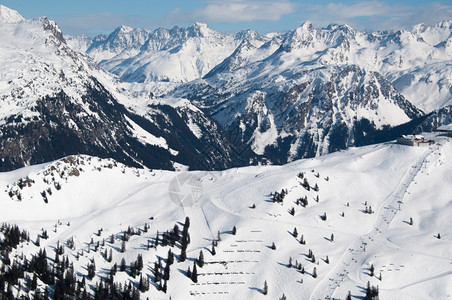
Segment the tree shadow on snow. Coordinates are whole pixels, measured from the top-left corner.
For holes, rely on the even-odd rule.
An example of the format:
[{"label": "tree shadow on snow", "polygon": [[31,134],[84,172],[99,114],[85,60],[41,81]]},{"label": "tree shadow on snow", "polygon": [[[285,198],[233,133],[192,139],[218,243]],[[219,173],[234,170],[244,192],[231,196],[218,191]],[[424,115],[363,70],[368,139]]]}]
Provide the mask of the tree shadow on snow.
[{"label": "tree shadow on snow", "polygon": [[249,287],[250,290],[253,290],[258,292],[262,294],[264,294],[264,293],[263,289],[262,289],[255,287]]}]

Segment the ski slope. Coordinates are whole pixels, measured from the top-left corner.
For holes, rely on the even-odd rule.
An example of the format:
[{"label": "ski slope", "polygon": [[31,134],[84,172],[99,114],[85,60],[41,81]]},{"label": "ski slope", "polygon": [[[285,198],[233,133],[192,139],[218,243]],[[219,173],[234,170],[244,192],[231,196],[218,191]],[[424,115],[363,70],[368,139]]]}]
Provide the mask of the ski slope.
[{"label": "ski slope", "polygon": [[[452,162],[452,142],[438,135],[436,144],[427,148],[410,147],[389,143],[349,149],[313,159],[299,160],[283,166],[259,166],[231,169],[219,172],[189,171],[197,182],[196,186],[179,180],[178,191],[174,187],[174,178],[186,173],[130,168],[113,161],[86,156],[80,156],[0,174],[0,221],[17,224],[29,231],[33,242],[44,227],[49,232],[49,240],[41,239],[41,248],[45,247],[50,258],[54,256],[54,248],[58,241],[62,245],[73,236],[76,245],[75,250],[65,247],[65,253],[74,263],[78,279],[86,275],[86,266],[92,258],[96,263],[96,277],[87,285],[92,290],[101,278],[105,278],[113,263],[119,263],[123,257],[129,265],[141,253],[145,264],[142,273],[152,279],[154,262],[160,257],[165,259],[170,247],[177,258],[172,266],[166,294],[152,285],[149,291],[141,294],[141,298],[158,299],[280,299],[283,294],[289,299],[344,299],[349,291],[355,297],[363,297],[368,281],[379,288],[381,299],[449,299],[452,294],[452,269],[450,216],[452,212],[451,186]],[[187,260],[179,263],[180,245],[146,249],[147,240],[154,241],[157,231],[161,234],[176,224],[182,229],[186,215],[190,218],[190,243],[187,250]],[[193,283],[185,274],[199,255],[200,249],[204,253],[205,265],[198,269],[198,283]],[[140,229],[141,235],[131,235],[124,253],[119,250],[121,243],[119,236],[129,227]],[[31,242],[18,247],[13,253],[29,257],[40,249]],[[176,192],[181,196],[191,195],[193,200],[180,207],[169,194]],[[133,278],[126,272],[118,272],[114,281],[138,283],[139,277]],[[287,193],[282,203],[274,203],[270,194],[287,188]],[[91,241],[107,241],[98,251],[94,251]],[[103,256],[104,250],[113,251],[113,262],[106,261]],[[20,188],[17,184],[22,177],[35,181]],[[211,252],[212,241],[218,239],[218,232],[221,236],[214,256]],[[309,191],[301,185],[300,171],[310,184]],[[297,199],[306,196],[308,200],[306,208],[296,204]],[[44,203],[41,192],[51,187],[52,192]],[[290,257],[293,265],[300,262],[305,272],[288,265]],[[263,295],[264,280],[268,282],[268,295]],[[308,258],[309,249],[315,254],[315,262]],[[371,206],[374,214],[365,213],[366,205]],[[370,276],[370,265],[375,266],[375,276]],[[151,225],[149,231],[143,232],[144,223]],[[112,234],[116,237],[112,244],[108,239]],[[234,225],[238,229],[235,236],[231,231]],[[301,234],[307,244],[300,245]],[[292,233],[296,226],[298,233],[296,238]],[[326,213],[326,221],[319,218]],[[415,221],[409,226],[410,216]],[[318,276],[313,278],[314,267]],[[295,215],[289,214],[293,206]],[[276,249],[270,249],[274,242]]]}]

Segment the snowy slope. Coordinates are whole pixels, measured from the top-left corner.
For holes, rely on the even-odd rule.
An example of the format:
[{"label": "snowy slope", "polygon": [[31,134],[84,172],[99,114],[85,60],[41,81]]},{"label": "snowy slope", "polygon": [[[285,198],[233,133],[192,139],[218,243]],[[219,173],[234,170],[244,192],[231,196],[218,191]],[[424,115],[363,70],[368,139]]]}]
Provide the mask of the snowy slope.
[{"label": "snowy slope", "polygon": [[[45,247],[50,258],[54,257],[53,246],[74,237],[76,251],[63,246],[65,253],[74,264],[77,279],[86,274],[85,266],[94,258],[97,277],[87,281],[89,289],[93,289],[100,276],[106,277],[112,265],[125,257],[127,272],[118,272],[114,279],[119,284],[127,280],[138,283],[140,277],[130,278],[129,265],[142,253],[145,267],[141,273],[154,279],[153,266],[160,256],[164,264],[169,248],[177,257],[171,268],[166,295],[152,284],[149,291],[141,294],[142,298],[161,299],[209,299],[213,297],[221,299],[279,299],[283,294],[289,299],[322,299],[326,297],[345,298],[349,290],[354,297],[363,297],[367,281],[378,287],[382,299],[445,299],[451,296],[450,281],[452,271],[450,254],[451,232],[448,220],[451,212],[450,189],[452,165],[452,144],[444,138],[437,138],[438,143],[430,148],[414,148],[390,143],[351,149],[315,159],[301,160],[282,166],[264,166],[233,169],[220,172],[185,172],[195,180],[179,190],[182,195],[192,195],[195,205],[180,207],[169,198],[175,191],[175,178],[182,179],[183,173],[128,168],[113,161],[84,156],[69,157],[63,160],[0,174],[1,204],[0,220],[16,224],[29,231],[32,242],[46,228],[50,237],[46,240],[41,239],[41,247]],[[180,247],[160,246],[146,250],[147,240],[153,245],[157,230],[161,234],[176,224],[181,228],[187,215],[190,219],[190,242],[187,249],[187,262],[178,262]],[[198,269],[198,283],[193,283],[185,273],[201,249],[204,253],[205,265]],[[126,252],[120,253],[121,235],[129,226],[140,231],[140,235],[132,235],[126,244]],[[30,242],[12,251],[29,257],[40,249]],[[271,193],[287,190],[283,203],[273,203]],[[302,263],[305,273],[288,266],[290,257],[294,263]],[[220,236],[215,256],[210,253],[212,240],[218,238],[218,231]],[[105,249],[114,253],[112,262],[106,261],[103,255]],[[295,203],[305,195],[309,204],[305,208]],[[311,187],[309,191],[302,186],[301,171]],[[96,243],[104,239],[106,243],[97,251],[93,250]],[[265,280],[268,284],[268,296],[262,295]],[[311,249],[316,259],[314,263],[307,256]],[[150,224],[150,230],[143,232],[144,223]],[[375,270],[375,276],[369,276],[371,264]],[[234,225],[237,229],[236,236],[230,233]],[[293,236],[294,226],[298,232],[297,238]],[[46,204],[41,191],[46,191]],[[318,276],[312,277],[314,266]],[[300,244],[301,234],[306,244]],[[111,234],[117,237],[110,243]],[[372,214],[364,213],[370,207]],[[289,214],[293,206],[295,215]],[[273,242],[277,250],[270,249]],[[411,217],[414,225],[408,225]]]}]

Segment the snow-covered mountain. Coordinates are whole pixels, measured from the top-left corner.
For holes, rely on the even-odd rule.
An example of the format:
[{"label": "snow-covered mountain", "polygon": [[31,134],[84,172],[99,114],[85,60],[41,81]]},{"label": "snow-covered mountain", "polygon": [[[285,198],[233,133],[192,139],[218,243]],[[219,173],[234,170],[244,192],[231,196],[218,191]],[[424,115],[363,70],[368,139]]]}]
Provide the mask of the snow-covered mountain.
[{"label": "snow-covered mountain", "polygon": [[234,51],[237,46],[245,39],[251,39],[259,46],[266,40],[253,31],[243,31],[234,35],[221,33],[210,28],[205,24],[196,22],[193,26],[186,28],[175,27],[169,30],[160,28],[153,31],[142,29],[135,29],[123,26],[118,28],[107,37],[95,38],[86,52],[109,71],[119,76],[125,81],[136,82],[163,81],[185,82],[202,77]]},{"label": "snow-covered mountain", "polygon": [[44,18],[25,20],[16,12],[1,6],[0,49],[0,152],[1,156],[0,170],[4,171],[27,165],[53,160],[71,154],[83,153],[105,157],[112,157],[127,164],[169,169],[182,166],[194,168],[222,168],[238,165],[240,160],[232,151],[220,128],[195,107],[183,100],[172,106],[155,104],[146,105],[146,118],[133,113],[123,106],[129,102],[118,90],[115,84],[116,79],[103,71],[87,57],[72,50],[67,44],[60,29],[54,22]]},{"label": "snow-covered mountain", "polygon": [[419,25],[410,30],[375,32],[370,33],[356,30],[346,25],[333,25],[317,30],[310,21],[287,33],[262,36],[253,31],[244,31],[234,35],[220,33],[198,23],[188,28],[158,29],[153,32],[121,27],[106,38],[102,37],[87,50],[105,68],[116,74],[128,83],[121,83],[132,98],[136,97],[138,101],[146,101],[147,95],[159,95],[159,100],[188,99],[216,121],[233,137],[232,141],[249,146],[260,161],[282,163],[296,158],[320,155],[350,146],[391,139],[404,131],[397,130],[384,134],[389,129],[411,122],[404,130],[415,133],[420,128],[435,127],[424,123],[422,115],[452,104],[452,72],[448,72],[451,65],[451,21],[446,21],[433,26]]},{"label": "snow-covered mountain", "polygon": [[286,56],[286,69],[294,69],[302,61],[304,69],[323,66],[335,66],[356,65],[368,71],[378,72],[394,85],[412,104],[427,112],[452,104],[451,96],[452,79],[450,73],[452,42],[451,35],[452,21],[445,21],[433,26],[420,24],[409,30],[374,32],[366,32],[355,30],[349,26],[332,24],[325,28],[317,29],[309,21],[294,30],[286,33],[261,36],[255,32],[245,31],[235,34],[223,34],[211,29],[207,25],[198,23],[188,28],[159,29],[152,31],[120,27],[106,38],[102,36],[87,49],[87,53],[108,70],[118,75],[124,80],[131,82],[168,81],[185,82],[218,73],[227,72],[243,67],[247,68],[254,62],[263,60],[282,51],[297,54],[290,57]]},{"label": "snow-covered mountain", "polygon": [[288,299],[329,299],[364,298],[367,288],[378,287],[379,299],[447,299],[451,293],[452,259],[450,255],[452,230],[450,225],[451,203],[452,143],[439,135],[436,144],[429,147],[411,147],[389,143],[350,149],[314,159],[299,160],[283,166],[258,166],[232,169],[219,172],[176,172],[131,168],[112,160],[80,155],[0,174],[0,241],[2,265],[0,276],[0,294],[14,298],[47,294],[52,298],[74,297],[83,298],[84,292],[94,298],[114,294],[119,299],[245,299],[279,299],[284,296]]}]

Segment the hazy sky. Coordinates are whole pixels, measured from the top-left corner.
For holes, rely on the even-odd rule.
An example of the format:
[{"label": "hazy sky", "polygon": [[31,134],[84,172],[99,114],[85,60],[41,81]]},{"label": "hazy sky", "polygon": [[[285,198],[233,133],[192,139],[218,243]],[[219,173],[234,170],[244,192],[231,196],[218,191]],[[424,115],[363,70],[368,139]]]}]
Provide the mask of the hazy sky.
[{"label": "hazy sky", "polygon": [[317,27],[322,27],[331,23],[347,24],[358,29],[381,30],[389,28],[408,28],[417,23],[434,24],[441,20],[452,20],[452,0],[427,1],[415,0],[400,0],[396,1],[380,0],[363,1],[297,0],[277,0],[273,1],[263,0],[191,0],[129,0],[125,1],[109,0],[80,0],[76,1],[56,0],[0,0],[0,4],[16,10],[26,18],[35,18],[41,16],[45,16],[57,22],[65,34],[86,34],[92,36],[101,33],[108,33],[120,25],[153,29],[160,27],[189,26],[196,22],[208,23],[210,27],[225,32],[233,32],[243,29],[253,29],[261,33],[292,30],[308,19]]}]

